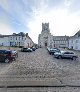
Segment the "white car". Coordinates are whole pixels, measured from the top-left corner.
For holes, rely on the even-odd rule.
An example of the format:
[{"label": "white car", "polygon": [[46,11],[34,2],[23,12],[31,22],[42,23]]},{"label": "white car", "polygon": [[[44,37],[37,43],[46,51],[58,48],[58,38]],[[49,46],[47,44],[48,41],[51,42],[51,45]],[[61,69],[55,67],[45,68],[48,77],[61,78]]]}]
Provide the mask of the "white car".
[{"label": "white car", "polygon": [[66,51],[60,51],[62,52],[58,52],[54,53],[54,57],[59,58],[57,59],[65,58],[69,58],[73,60],[77,60],[75,59],[78,58],[78,54],[77,56],[74,52]]}]

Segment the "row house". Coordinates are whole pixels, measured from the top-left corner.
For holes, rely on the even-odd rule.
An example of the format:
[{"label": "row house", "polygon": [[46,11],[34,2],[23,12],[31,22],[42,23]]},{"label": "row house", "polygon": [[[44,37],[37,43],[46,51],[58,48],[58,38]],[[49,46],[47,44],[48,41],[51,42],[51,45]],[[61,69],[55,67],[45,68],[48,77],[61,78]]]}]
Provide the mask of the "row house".
[{"label": "row house", "polygon": [[26,33],[21,32],[17,34],[15,33],[14,33],[11,35],[0,35],[0,45],[5,46],[12,46],[25,47],[30,47],[34,45],[32,44],[34,44],[32,40],[28,35],[28,33],[24,34]]},{"label": "row house", "polygon": [[80,50],[80,31],[78,31],[75,35],[70,37],[69,40],[69,49]]},{"label": "row house", "polygon": [[61,48],[68,47],[69,43],[68,44],[69,36],[53,36],[53,47],[60,47]]}]

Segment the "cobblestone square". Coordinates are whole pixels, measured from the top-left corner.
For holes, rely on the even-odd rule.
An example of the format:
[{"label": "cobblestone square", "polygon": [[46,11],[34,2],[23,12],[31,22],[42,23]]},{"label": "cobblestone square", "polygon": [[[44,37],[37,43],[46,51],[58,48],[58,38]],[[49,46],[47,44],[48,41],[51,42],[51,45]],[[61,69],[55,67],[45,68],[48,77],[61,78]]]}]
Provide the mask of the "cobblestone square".
[{"label": "cobblestone square", "polygon": [[[45,49],[47,48],[40,48],[35,51],[29,53],[25,52],[22,52],[18,51],[18,56],[17,60],[12,62],[8,64],[4,63],[0,63],[0,68],[2,67],[1,71],[0,72],[0,86],[3,85],[3,86],[6,85],[44,85],[49,86],[47,85],[51,86],[54,85],[52,86],[58,85],[56,86],[66,85],[71,86],[69,85],[76,86],[80,86],[80,61],[79,57],[76,61],[68,59],[57,59],[53,57],[55,56],[49,55],[49,54],[47,50]],[[79,55],[77,56],[80,56],[80,52],[75,52]],[[43,92],[45,92],[44,90]],[[18,84],[19,83],[21,84]]]}]

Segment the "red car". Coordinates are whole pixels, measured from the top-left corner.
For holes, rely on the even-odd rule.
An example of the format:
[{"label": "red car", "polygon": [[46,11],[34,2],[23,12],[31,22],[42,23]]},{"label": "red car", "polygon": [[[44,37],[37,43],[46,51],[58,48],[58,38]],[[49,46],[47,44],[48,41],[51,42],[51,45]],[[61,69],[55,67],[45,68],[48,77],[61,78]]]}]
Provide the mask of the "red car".
[{"label": "red car", "polygon": [[0,50],[0,62],[6,62],[7,63],[11,61],[16,59],[18,56],[18,55],[17,51],[13,50]]}]

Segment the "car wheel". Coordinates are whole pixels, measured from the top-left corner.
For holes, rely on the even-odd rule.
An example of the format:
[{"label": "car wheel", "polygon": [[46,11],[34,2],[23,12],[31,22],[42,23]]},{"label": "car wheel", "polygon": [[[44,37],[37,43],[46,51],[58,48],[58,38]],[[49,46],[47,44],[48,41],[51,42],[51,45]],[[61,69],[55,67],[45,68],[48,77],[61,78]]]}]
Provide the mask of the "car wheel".
[{"label": "car wheel", "polygon": [[5,63],[9,63],[10,60],[9,59],[5,59]]},{"label": "car wheel", "polygon": [[76,57],[72,57],[73,60],[76,60]]},{"label": "car wheel", "polygon": [[63,57],[59,56],[58,55],[58,59],[61,59]]},{"label": "car wheel", "polygon": [[51,51],[49,54],[52,55]]}]

